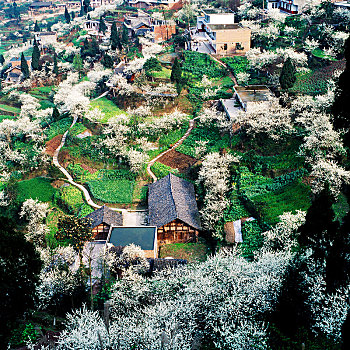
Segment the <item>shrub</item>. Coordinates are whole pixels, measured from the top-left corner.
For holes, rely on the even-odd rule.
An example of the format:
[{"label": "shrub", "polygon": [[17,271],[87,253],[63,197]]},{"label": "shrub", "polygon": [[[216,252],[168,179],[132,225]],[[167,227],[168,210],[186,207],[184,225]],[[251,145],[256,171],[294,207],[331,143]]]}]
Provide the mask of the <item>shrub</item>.
[{"label": "shrub", "polygon": [[252,221],[247,221],[242,224],[242,233],[243,243],[241,244],[241,248],[243,256],[250,260],[252,260],[254,256],[254,252],[255,252],[261,248],[263,244],[263,240],[262,233],[263,231],[259,224],[257,220]]},{"label": "shrub", "polygon": [[55,197],[55,201],[62,207],[70,213],[76,215],[79,211],[81,207],[84,203],[82,193],[79,189],[71,185],[60,188],[60,190],[56,193]]}]

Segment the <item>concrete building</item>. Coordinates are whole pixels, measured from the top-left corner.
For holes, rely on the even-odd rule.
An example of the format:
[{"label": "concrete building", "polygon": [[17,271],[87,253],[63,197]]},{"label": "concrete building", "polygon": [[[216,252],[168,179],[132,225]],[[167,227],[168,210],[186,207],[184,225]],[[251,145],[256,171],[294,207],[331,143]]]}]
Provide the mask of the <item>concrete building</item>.
[{"label": "concrete building", "polygon": [[156,7],[161,7],[167,9],[171,9],[177,4],[183,3],[182,2],[182,0],[129,0],[128,3],[129,6],[134,7],[140,9],[150,9]]},{"label": "concrete building", "polygon": [[231,10],[227,10],[219,8],[217,9],[208,9],[202,10],[203,14],[203,16],[201,16],[197,17],[197,29],[200,31],[204,31],[206,30],[206,26],[210,24],[234,24],[235,22],[235,14]]},{"label": "concrete building", "polygon": [[90,1],[90,5],[92,8],[96,8],[106,5],[111,5],[115,3],[115,0],[92,0]]},{"label": "concrete building", "polygon": [[248,28],[244,28],[239,24],[235,22],[235,16],[233,12],[229,10],[216,9],[203,10],[204,16],[197,17],[197,31],[204,34],[204,36],[208,43],[214,54],[219,55],[223,55],[244,54],[251,49],[251,30]]},{"label": "concrete building", "polygon": [[315,5],[320,4],[321,0],[311,0],[313,1],[307,0],[267,0],[267,9],[269,10],[274,9],[278,9],[282,12],[286,13],[287,14],[298,14],[302,12],[305,6],[306,7],[310,5],[310,4]]},{"label": "concrete building", "polygon": [[44,49],[49,47],[52,43],[53,44],[57,42],[57,33],[55,32],[35,32],[34,35],[35,40],[36,40],[40,49],[40,50],[44,50]]},{"label": "concrete building", "polygon": [[336,8],[340,8],[342,9],[349,10],[350,12],[350,0],[346,0],[348,1],[336,1],[335,0],[334,5]]}]

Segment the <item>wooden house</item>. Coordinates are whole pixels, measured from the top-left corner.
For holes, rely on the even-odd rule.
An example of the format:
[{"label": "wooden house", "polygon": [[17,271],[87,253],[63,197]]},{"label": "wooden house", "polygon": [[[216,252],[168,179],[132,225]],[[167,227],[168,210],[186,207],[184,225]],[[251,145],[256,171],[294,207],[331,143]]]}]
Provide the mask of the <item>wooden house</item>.
[{"label": "wooden house", "polygon": [[198,238],[198,234],[201,229],[200,219],[195,196],[195,192],[193,184],[172,174],[168,175],[154,183],[149,185],[149,194],[148,198],[149,214],[149,225],[157,227],[157,234],[158,246],[171,243],[177,243],[196,242]]},{"label": "wooden house", "polygon": [[94,235],[94,240],[102,240],[106,241],[110,230],[111,226],[121,226],[123,223],[123,217],[121,213],[114,211],[105,205],[91,213],[86,216],[87,219],[90,219],[92,231]]}]

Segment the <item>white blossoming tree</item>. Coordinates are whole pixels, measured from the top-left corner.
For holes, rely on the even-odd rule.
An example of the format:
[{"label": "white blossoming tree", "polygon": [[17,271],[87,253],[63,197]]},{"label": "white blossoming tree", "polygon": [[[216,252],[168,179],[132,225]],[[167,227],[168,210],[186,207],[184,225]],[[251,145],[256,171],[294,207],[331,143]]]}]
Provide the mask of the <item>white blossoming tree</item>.
[{"label": "white blossoming tree", "polygon": [[160,274],[151,279],[139,277],[132,279],[124,279],[117,282],[112,293],[111,306],[111,319],[108,324],[109,333],[98,314],[84,309],[75,312],[68,317],[66,327],[59,339],[59,349],[63,350],[71,348],[92,349],[108,346],[125,350],[135,347],[146,349],[189,349],[199,348],[210,344],[218,349],[238,349],[267,348],[267,338],[266,327],[261,317],[273,309],[278,296],[285,269],[292,255],[285,253],[274,254],[266,253],[251,263],[234,253],[221,253],[194,267]]},{"label": "white blossoming tree", "polygon": [[34,243],[36,247],[41,247],[45,246],[45,237],[49,230],[45,222],[49,207],[47,203],[43,203],[33,199],[28,199],[23,203],[20,214],[20,217],[24,217],[28,221],[26,238]]}]

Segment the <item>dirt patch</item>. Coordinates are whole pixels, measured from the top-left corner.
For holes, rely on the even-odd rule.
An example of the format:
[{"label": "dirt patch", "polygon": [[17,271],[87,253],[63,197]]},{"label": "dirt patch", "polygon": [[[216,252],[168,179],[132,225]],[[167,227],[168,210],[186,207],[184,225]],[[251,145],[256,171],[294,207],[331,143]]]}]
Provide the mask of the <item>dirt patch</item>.
[{"label": "dirt patch", "polygon": [[71,158],[69,154],[69,151],[67,150],[63,150],[59,152],[58,159],[59,163],[64,167],[66,167],[68,163]]},{"label": "dirt patch", "polygon": [[163,164],[172,167],[170,168],[178,169],[180,173],[184,173],[190,167],[196,163],[197,161],[196,159],[187,155],[181,153],[175,150],[172,150],[167,153],[158,159],[157,161]]},{"label": "dirt patch", "polygon": [[85,164],[81,164],[81,166],[85,171],[86,169],[89,173],[93,174],[98,171],[97,169],[90,167],[89,166]]},{"label": "dirt patch", "polygon": [[57,188],[59,188],[63,186],[66,182],[62,180],[56,180],[51,183],[52,187]]},{"label": "dirt patch", "polygon": [[61,142],[62,135],[58,135],[46,143],[45,153],[49,155],[49,156],[53,156],[55,151],[59,146]]}]

